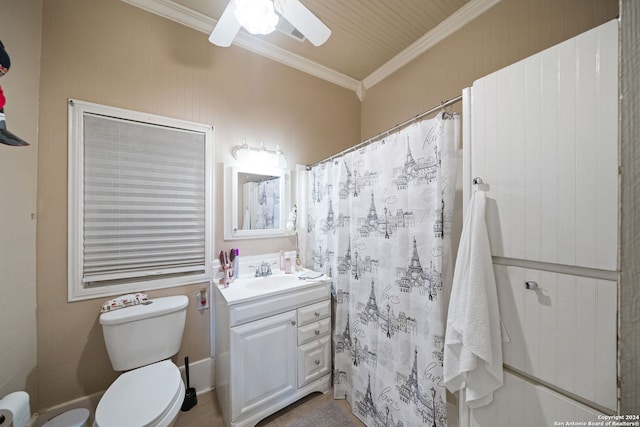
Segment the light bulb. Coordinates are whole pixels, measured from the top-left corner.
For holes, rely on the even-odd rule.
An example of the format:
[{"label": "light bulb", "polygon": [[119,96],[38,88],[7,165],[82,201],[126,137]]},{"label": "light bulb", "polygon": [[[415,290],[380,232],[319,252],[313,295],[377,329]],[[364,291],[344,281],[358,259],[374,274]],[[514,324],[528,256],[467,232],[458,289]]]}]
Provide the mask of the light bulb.
[{"label": "light bulb", "polygon": [[236,0],[235,16],[238,21],[246,30],[252,34],[268,34],[274,31],[279,20],[279,16],[275,13],[273,4],[271,0]]}]

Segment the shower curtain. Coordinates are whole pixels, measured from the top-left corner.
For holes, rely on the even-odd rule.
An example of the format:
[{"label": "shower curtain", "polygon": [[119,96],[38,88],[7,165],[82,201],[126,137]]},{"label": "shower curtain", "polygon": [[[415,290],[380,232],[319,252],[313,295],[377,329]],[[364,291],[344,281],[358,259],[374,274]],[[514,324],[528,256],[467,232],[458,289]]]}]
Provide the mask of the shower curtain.
[{"label": "shower curtain", "polygon": [[314,167],[308,173],[307,227],[305,265],[317,271],[322,271],[332,278],[332,290],[336,303],[334,341],[334,397],[349,400],[354,414],[369,426],[415,426],[422,425],[442,427],[447,425],[445,388],[442,383],[443,350],[446,309],[444,305],[446,284],[451,282],[451,262],[450,233],[455,191],[457,139],[459,135],[459,116],[442,113],[436,118],[415,123],[381,140]]}]

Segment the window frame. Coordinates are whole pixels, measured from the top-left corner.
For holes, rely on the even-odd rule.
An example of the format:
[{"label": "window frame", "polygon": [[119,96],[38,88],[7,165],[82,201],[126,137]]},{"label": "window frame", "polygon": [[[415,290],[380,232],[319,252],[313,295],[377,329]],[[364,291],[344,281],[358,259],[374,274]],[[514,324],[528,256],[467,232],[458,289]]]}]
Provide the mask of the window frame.
[{"label": "window frame", "polygon": [[[82,101],[69,98],[68,105],[68,165],[67,270],[68,302],[84,300],[123,294],[209,282],[211,277],[214,214],[213,205],[215,187],[214,176],[214,127],[209,125]],[[84,182],[84,114],[102,115],[111,118],[195,132],[202,133],[205,139],[205,248],[204,273],[194,275],[176,276],[142,280],[133,278],[126,283],[87,287],[82,280],[83,270]]]}]

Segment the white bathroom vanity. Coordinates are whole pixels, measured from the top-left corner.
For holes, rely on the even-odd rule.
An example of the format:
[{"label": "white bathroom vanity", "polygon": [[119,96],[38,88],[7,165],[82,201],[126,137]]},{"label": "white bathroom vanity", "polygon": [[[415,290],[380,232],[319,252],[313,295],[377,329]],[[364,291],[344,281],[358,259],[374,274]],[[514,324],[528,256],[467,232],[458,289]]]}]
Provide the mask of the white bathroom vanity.
[{"label": "white bathroom vanity", "polygon": [[225,426],[253,426],[259,421],[312,392],[327,392],[331,385],[331,316],[330,279],[325,276],[315,280],[301,280],[294,274],[276,274],[266,277],[250,277],[237,279],[227,288],[216,286],[216,390]]}]

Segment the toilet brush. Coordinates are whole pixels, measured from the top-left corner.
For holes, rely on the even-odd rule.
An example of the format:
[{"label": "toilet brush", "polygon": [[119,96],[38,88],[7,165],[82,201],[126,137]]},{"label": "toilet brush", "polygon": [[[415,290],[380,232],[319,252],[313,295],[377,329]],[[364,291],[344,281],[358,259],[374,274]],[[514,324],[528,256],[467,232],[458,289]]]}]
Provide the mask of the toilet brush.
[{"label": "toilet brush", "polygon": [[185,391],[185,397],[181,407],[181,411],[185,412],[190,410],[194,406],[197,404],[197,397],[195,388],[190,387],[189,366],[188,357],[185,357],[185,365],[186,385],[187,387]]}]

